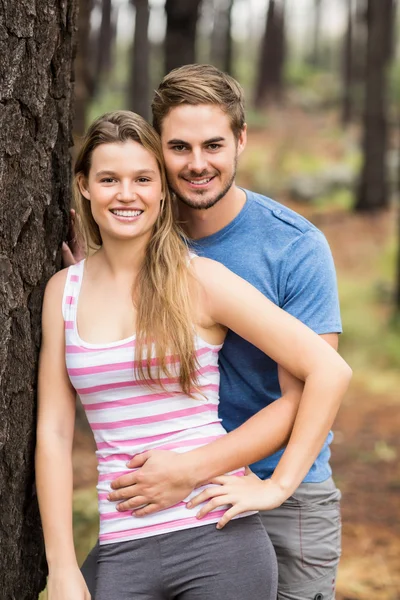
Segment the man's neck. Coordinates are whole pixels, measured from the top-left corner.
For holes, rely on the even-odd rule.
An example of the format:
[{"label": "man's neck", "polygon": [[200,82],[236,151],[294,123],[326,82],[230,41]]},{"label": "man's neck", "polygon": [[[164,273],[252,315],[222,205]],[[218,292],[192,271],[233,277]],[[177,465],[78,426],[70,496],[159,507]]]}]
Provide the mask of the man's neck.
[{"label": "man's neck", "polygon": [[246,193],[234,184],[227,194],[211,208],[203,210],[194,209],[179,201],[179,220],[184,231],[190,238],[195,240],[207,237],[218,232],[231,223],[240,212],[246,203]]}]

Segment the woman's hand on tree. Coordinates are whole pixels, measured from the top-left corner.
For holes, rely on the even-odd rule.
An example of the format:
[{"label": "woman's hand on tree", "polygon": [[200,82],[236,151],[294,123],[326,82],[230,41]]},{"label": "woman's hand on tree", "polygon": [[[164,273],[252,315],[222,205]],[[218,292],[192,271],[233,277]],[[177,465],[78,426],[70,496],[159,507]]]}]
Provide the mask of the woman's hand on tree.
[{"label": "woman's hand on tree", "polygon": [[75,210],[71,208],[70,213],[70,221],[67,242],[63,242],[62,247],[62,263],[64,268],[75,264],[81,261],[86,256],[84,243],[79,234],[78,229],[76,224],[77,220],[77,216]]}]

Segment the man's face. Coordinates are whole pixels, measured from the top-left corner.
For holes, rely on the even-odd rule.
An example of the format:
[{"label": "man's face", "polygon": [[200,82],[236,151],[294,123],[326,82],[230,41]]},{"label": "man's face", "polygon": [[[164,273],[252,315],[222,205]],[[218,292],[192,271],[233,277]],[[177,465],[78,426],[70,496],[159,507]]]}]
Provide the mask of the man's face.
[{"label": "man's face", "polygon": [[237,140],[233,134],[228,115],[217,106],[209,104],[199,105],[189,105],[185,104],[172,109],[165,118],[162,124],[161,138],[169,185],[183,203],[194,209],[207,209],[212,207],[229,192],[235,179],[237,159],[246,144],[246,127]]}]

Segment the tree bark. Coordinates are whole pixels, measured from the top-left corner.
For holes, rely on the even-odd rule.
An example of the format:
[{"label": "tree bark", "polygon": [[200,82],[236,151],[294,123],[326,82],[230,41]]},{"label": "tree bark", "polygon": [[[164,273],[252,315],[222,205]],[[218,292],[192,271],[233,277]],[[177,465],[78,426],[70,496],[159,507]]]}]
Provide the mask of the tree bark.
[{"label": "tree bark", "polygon": [[42,536],[34,484],[35,404],[36,370],[40,338],[41,302],[45,283],[60,265],[60,244],[67,232],[70,173],[71,117],[73,40],[76,22],[76,0],[23,0],[0,3],[0,158],[0,309],[0,546],[1,550],[0,595],[3,600],[33,600],[45,585],[46,570]]},{"label": "tree bark", "polygon": [[367,49],[366,89],[364,120],[363,165],[355,210],[369,212],[385,208],[389,205],[389,193],[386,169],[387,132],[387,109],[386,105],[387,85],[387,68],[390,58],[390,51],[391,45],[388,38],[393,30],[392,23],[394,12],[393,0],[369,0],[367,15],[368,32]]},{"label": "tree bark", "polygon": [[150,87],[149,68],[150,48],[148,36],[148,29],[150,12],[148,0],[131,0],[136,10],[134,38],[132,48],[131,72],[130,76],[129,95],[129,102],[131,109],[145,118],[149,119],[149,93]]},{"label": "tree bark", "polygon": [[211,40],[211,63],[226,72],[232,74],[233,49],[231,32],[232,18],[232,12],[234,0],[215,0],[214,15],[214,21]]},{"label": "tree bark", "polygon": [[165,42],[165,72],[167,73],[171,70],[186,64],[191,64],[195,62],[196,30],[201,0],[166,0],[165,8],[167,17],[167,28]]},{"label": "tree bark", "polygon": [[255,99],[255,104],[257,108],[262,108],[267,101],[281,101],[283,94],[283,74],[285,58],[285,5],[284,0],[270,0],[267,13],[265,30],[261,45],[259,65]]}]

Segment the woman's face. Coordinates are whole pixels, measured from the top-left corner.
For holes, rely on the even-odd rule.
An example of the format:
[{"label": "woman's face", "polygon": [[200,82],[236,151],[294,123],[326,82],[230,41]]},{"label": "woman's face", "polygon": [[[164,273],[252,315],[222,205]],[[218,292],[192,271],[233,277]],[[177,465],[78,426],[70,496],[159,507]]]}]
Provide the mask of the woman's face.
[{"label": "woman's face", "polygon": [[159,214],[162,195],[162,185],[160,172],[155,156],[140,144],[132,140],[119,143],[106,143],[96,147],[92,154],[91,166],[88,179],[82,177],[78,180],[81,193],[91,204],[92,215],[99,227],[103,242],[108,238],[127,240],[144,236],[150,238],[153,227]]}]

